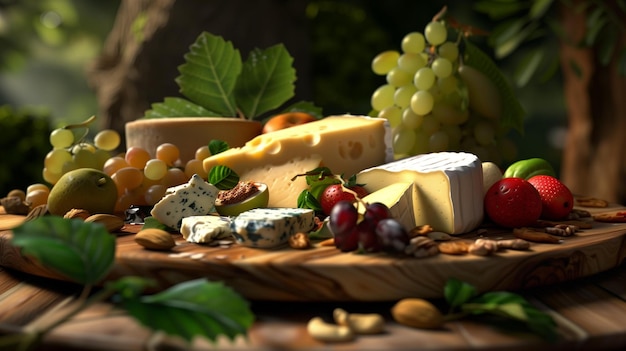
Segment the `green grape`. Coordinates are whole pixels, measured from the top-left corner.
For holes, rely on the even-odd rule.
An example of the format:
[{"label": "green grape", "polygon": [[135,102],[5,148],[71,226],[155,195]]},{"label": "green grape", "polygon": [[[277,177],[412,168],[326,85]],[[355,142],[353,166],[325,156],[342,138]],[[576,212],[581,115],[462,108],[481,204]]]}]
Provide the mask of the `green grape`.
[{"label": "green grape", "polygon": [[[53,172],[48,168],[44,167],[42,171],[42,174],[43,180],[51,184],[56,184],[62,175],[62,173],[60,172]],[[38,192],[41,190],[37,190],[34,192]]]},{"label": "green grape", "polygon": [[71,150],[72,154],[75,154],[81,150],[86,150],[92,153],[95,153],[96,149],[96,147],[89,143],[83,142],[73,146]]},{"label": "green grape", "polygon": [[98,159],[95,154],[88,148],[81,148],[73,152],[73,162],[77,168],[86,168],[101,169],[103,166],[98,164]]},{"label": "green grape", "polygon": [[432,70],[435,75],[439,78],[445,78],[451,75],[452,71],[452,66],[451,62],[447,59],[442,57],[438,57],[432,62],[431,67]]},{"label": "green grape", "polygon": [[449,136],[445,131],[439,130],[431,135],[429,138],[429,152],[438,152],[447,150],[449,146]]},{"label": "green grape", "polygon": [[412,96],[417,90],[414,85],[405,85],[398,88],[395,92],[394,97],[394,101],[395,105],[403,109],[410,105],[410,101]]},{"label": "green grape", "polygon": [[372,62],[371,67],[373,72],[378,75],[386,75],[392,68],[396,67],[398,59],[400,55],[398,51],[392,50],[387,50],[389,51],[384,51],[375,56]]},{"label": "green grape", "polygon": [[411,129],[416,129],[420,127],[423,121],[423,117],[422,115],[418,115],[413,112],[411,108],[405,108],[402,114],[402,123],[406,128]]},{"label": "green grape", "polygon": [[163,178],[167,172],[168,167],[165,161],[160,159],[152,159],[147,161],[144,168],[144,175],[147,179],[152,180],[159,180]]},{"label": "green grape", "polygon": [[399,125],[401,124],[402,113],[402,109],[396,106],[389,106],[379,112],[378,117],[387,119],[388,120],[391,127],[394,128]]},{"label": "green grape", "polygon": [[107,151],[111,151],[116,149],[120,144],[120,136],[118,132],[114,130],[110,129],[106,129],[99,132],[95,135],[94,140],[94,145],[98,148]]},{"label": "green grape", "polygon": [[74,159],[72,159],[72,161],[65,162],[62,167],[62,169],[61,173],[64,174],[76,169],[80,168],[74,161]]},{"label": "green grape", "polygon": [[72,154],[64,148],[56,148],[48,152],[44,160],[44,166],[47,170],[49,172],[58,174],[62,174],[62,171],[64,163],[72,161]]},{"label": "green grape", "polygon": [[421,54],[415,53],[403,53],[398,59],[398,67],[412,74],[414,74],[419,69],[425,66],[427,62]]},{"label": "green grape", "polygon": [[413,82],[415,86],[418,90],[428,90],[434,85],[436,77],[433,71],[430,67],[423,67],[416,72],[414,76]]},{"label": "green grape", "polygon": [[131,146],[133,147],[128,148],[125,155],[125,159],[129,166],[134,167],[138,169],[143,169],[145,165],[151,158],[150,154],[145,149],[135,146]]},{"label": "green grape", "polygon": [[461,130],[460,126],[456,125],[443,125],[441,130],[447,133],[449,146],[448,147],[449,150],[456,150],[460,149],[460,145],[463,134],[462,130]]},{"label": "green grape", "polygon": [[459,125],[465,123],[469,118],[469,113],[467,110],[463,111],[449,105],[439,104],[433,107],[432,114],[441,124],[448,125]]},{"label": "green grape", "polygon": [[441,129],[441,123],[431,114],[430,114],[423,117],[423,121],[421,126],[421,130],[427,135],[430,136]]},{"label": "green grape", "polygon": [[459,82],[455,75],[449,75],[448,77],[442,78],[437,79],[437,86],[440,92],[445,95],[449,94],[456,91],[458,88],[458,84]]},{"label": "green grape", "polygon": [[69,129],[59,128],[52,131],[49,137],[50,142],[53,148],[68,148],[73,144],[74,140],[74,136],[73,132]]},{"label": "green grape", "polygon": [[102,170],[106,162],[110,157],[110,155],[109,151],[106,151],[102,149],[97,149],[94,153],[95,161],[97,165],[97,169]]},{"label": "green grape", "polygon": [[434,101],[432,94],[427,91],[421,90],[418,91],[412,96],[410,105],[413,112],[419,115],[426,115],[430,113],[433,109]]},{"label": "green grape", "polygon": [[416,136],[413,130],[407,129],[399,129],[395,134],[393,140],[393,145],[394,153],[399,154],[404,154],[409,153],[415,144]]},{"label": "green grape", "polygon": [[453,42],[447,41],[439,46],[438,48],[438,52],[439,56],[447,59],[451,62],[455,62],[458,58],[459,54],[459,50],[457,44]]},{"label": "green grape", "polygon": [[475,139],[478,144],[482,146],[486,146],[491,145],[495,143],[495,136],[496,132],[493,126],[489,122],[485,121],[480,121],[476,123],[473,129],[473,134]]},{"label": "green grape", "polygon": [[386,76],[387,83],[392,86],[397,87],[403,86],[411,83],[413,76],[410,72],[404,70],[398,67],[396,67],[389,71],[389,72]]},{"label": "green grape", "polygon": [[191,159],[185,164],[184,171],[185,175],[189,178],[191,178],[195,173],[199,176],[204,179],[207,179],[208,176],[206,171],[204,169],[202,160],[195,159]]},{"label": "green grape", "polygon": [[412,155],[424,154],[429,152],[429,136],[422,130],[420,129],[415,131],[415,142],[413,147],[411,151],[410,151]]},{"label": "green grape", "polygon": [[447,30],[445,25],[441,22],[436,21],[432,21],[425,26],[424,35],[429,44],[437,46],[443,43],[447,40]]},{"label": "green grape", "polygon": [[418,32],[413,32],[406,34],[403,38],[401,42],[401,47],[403,52],[408,53],[421,53],[425,48],[425,39],[423,34]]},{"label": "green grape", "polygon": [[389,106],[392,106],[394,102],[394,98],[395,88],[389,84],[385,84],[377,88],[372,95],[371,99],[371,103],[373,110],[380,111]]}]

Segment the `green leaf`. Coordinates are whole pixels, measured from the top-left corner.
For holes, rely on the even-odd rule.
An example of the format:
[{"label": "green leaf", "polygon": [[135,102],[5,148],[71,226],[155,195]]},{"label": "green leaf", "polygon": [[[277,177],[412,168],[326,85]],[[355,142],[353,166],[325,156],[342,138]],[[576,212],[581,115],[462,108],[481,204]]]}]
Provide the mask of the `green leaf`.
[{"label": "green leaf", "polygon": [[190,47],[190,51],[184,55],[185,63],[177,68],[181,74],[176,79],[182,94],[193,102],[210,110],[215,111],[217,116],[237,116],[234,94],[234,89],[242,69],[242,60],[239,52],[230,41],[226,41],[221,37],[209,33],[203,32]]},{"label": "green leaf", "polygon": [[501,124],[504,129],[513,128],[523,135],[523,120],[525,112],[511,88],[508,82],[494,62],[483,52],[477,47],[470,42],[466,40],[464,47],[464,63],[475,68],[484,74],[494,82],[501,94],[502,100],[502,115]]},{"label": "green leaf", "polygon": [[611,61],[614,55],[616,49],[618,37],[618,29],[614,28],[612,26],[605,28],[602,32],[601,39],[597,42],[598,50],[597,48],[599,60],[602,65],[608,65]]},{"label": "green leaf", "polygon": [[603,9],[601,8],[596,8],[587,18],[587,30],[585,36],[585,45],[590,46],[594,45],[598,36],[602,30],[608,22],[608,20]]},{"label": "green leaf", "polygon": [[235,91],[236,100],[240,109],[247,118],[254,119],[266,112],[279,107],[295,95],[296,72],[292,66],[293,60],[283,44],[278,44],[264,50],[256,49],[252,50],[243,66],[241,77],[237,83]]},{"label": "green leaf", "polygon": [[544,16],[546,12],[547,12],[554,1],[552,0],[534,0],[530,10],[529,15],[531,19],[538,19],[543,16]]},{"label": "green leaf", "polygon": [[42,265],[58,272],[76,282],[85,285],[93,285],[105,277],[113,265],[115,256],[115,237],[108,232],[102,224],[85,222],[78,219],[66,219],[55,216],[44,216],[24,223],[13,230],[12,244],[21,248],[21,253],[37,260]]},{"label": "green leaf", "polygon": [[514,75],[515,81],[518,87],[524,86],[527,84],[537,71],[543,59],[544,55],[544,50],[541,49],[532,50],[527,53],[521,62],[516,68]]},{"label": "green leaf", "polygon": [[247,332],[254,322],[254,316],[249,307],[249,303],[234,291],[220,283],[209,282],[204,279],[197,279],[178,284],[160,293],[139,298],[124,299],[121,305],[130,315],[146,326],[154,330],[162,331],[173,336],[178,336],[190,343],[198,336],[207,338],[212,341],[217,341],[217,336],[224,335],[233,341],[237,335],[247,336]]},{"label": "green leaf", "polygon": [[186,99],[174,97],[166,97],[163,102],[151,104],[152,109],[146,111],[143,118],[179,117],[196,117],[219,116],[219,114],[208,110]]},{"label": "green leaf", "polygon": [[210,151],[212,155],[215,155],[225,151],[229,149],[230,148],[227,142],[220,140],[211,140],[208,146]]},{"label": "green leaf", "polygon": [[522,28],[513,28],[511,32],[503,33],[504,35],[502,37],[496,38],[495,45],[495,56],[498,58],[503,58],[509,55],[519,47],[523,42],[531,37],[533,33],[539,26],[538,22],[529,22]]},{"label": "green leaf", "polygon": [[322,211],[321,205],[318,200],[308,189],[304,189],[299,195],[297,201],[297,207],[300,208],[311,209],[315,211]]},{"label": "green leaf", "polygon": [[477,295],[475,287],[467,283],[461,281],[455,278],[450,278],[446,283],[444,290],[444,296],[447,302],[453,310],[454,309],[464,304],[471,299]]},{"label": "green leaf", "polygon": [[318,107],[311,102],[307,101],[301,101],[293,104],[284,109],[281,113],[296,112],[304,112],[310,114],[316,118],[320,119],[324,117],[322,108]]},{"label": "green leaf", "polygon": [[233,188],[236,186],[240,179],[237,173],[228,167],[222,165],[218,165],[211,168],[208,177],[208,181],[216,187],[221,190],[228,190]]},{"label": "green leaf", "polygon": [[142,227],[142,229],[146,229],[151,228],[161,229],[169,232],[173,232],[177,231],[165,225],[160,222],[155,218],[151,216],[144,218],[144,223]]},{"label": "green leaf", "polygon": [[491,18],[495,20],[500,20],[504,18],[508,17],[524,9],[528,8],[528,4],[526,2],[518,1],[511,1],[507,2],[499,1],[488,0],[486,1],[479,1],[475,2],[474,6],[474,10],[478,12],[483,13],[487,15]]},{"label": "green leaf", "polygon": [[136,298],[140,296],[144,292],[146,288],[153,288],[157,286],[157,282],[153,279],[135,276],[125,276],[116,280],[107,282],[104,287],[114,291],[117,291],[121,298],[127,299]]}]

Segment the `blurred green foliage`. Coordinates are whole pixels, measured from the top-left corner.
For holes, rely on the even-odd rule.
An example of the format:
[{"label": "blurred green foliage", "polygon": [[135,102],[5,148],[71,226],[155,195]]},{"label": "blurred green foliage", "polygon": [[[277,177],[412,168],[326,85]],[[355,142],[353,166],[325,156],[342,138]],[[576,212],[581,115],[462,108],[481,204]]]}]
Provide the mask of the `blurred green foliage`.
[{"label": "blurred green foliage", "polygon": [[17,110],[9,106],[0,106],[0,159],[0,197],[4,197],[11,189],[21,189],[26,191],[27,186],[36,183],[43,183],[42,173],[44,158],[50,148],[48,136],[51,131],[48,115],[28,109],[21,109]]}]

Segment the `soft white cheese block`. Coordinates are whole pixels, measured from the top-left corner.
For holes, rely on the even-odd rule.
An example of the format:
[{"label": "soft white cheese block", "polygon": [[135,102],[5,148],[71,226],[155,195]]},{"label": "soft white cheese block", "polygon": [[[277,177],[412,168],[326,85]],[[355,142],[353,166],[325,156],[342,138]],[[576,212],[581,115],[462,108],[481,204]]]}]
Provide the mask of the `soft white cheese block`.
[{"label": "soft white cheese block", "polygon": [[249,141],[242,147],[230,149],[203,160],[203,167],[208,173],[215,165],[224,165],[235,171],[242,181],[253,181],[267,184],[269,189],[269,207],[281,207],[286,208],[297,207],[297,197],[307,186],[305,177],[294,177],[322,166],[329,167],[334,174],[344,174],[349,177],[366,168],[393,161],[393,155],[390,126],[386,119],[363,116],[343,115],[326,117],[322,119],[260,135]]},{"label": "soft white cheese block", "polygon": [[286,243],[293,234],[300,232],[308,232],[313,229],[315,224],[314,217],[314,211],[309,209],[293,208],[257,208],[241,213],[231,221],[231,229],[237,242],[245,246],[264,248],[271,248]]},{"label": "soft white cheese block", "polygon": [[413,210],[416,225],[430,224],[435,230],[453,234],[465,233],[475,229],[483,220],[483,190],[482,163],[476,155],[460,152],[442,152],[418,155],[367,169],[357,174],[357,183],[365,183],[365,188],[371,193],[397,182],[413,182],[416,187],[417,193],[413,200]]},{"label": "soft white cheese block", "polygon": [[[390,210],[392,217],[399,221],[405,229],[410,230],[416,227],[415,218],[414,200],[417,196],[417,188],[413,182],[398,182],[386,186],[369,194],[362,199],[364,203],[372,203],[379,202],[385,204]],[[365,206],[358,201],[358,213],[365,214]]]},{"label": "soft white cheese block", "polygon": [[195,173],[188,182],[188,183],[168,188],[163,198],[157,203],[156,203],[151,211],[151,215],[161,223],[173,229],[180,230],[182,219],[189,216],[206,215],[210,213],[214,208],[215,201],[219,190],[213,185],[207,182]]},{"label": "soft white cheese block", "polygon": [[189,242],[196,243],[210,243],[216,240],[225,239],[232,239],[232,231],[230,227],[230,218],[226,216],[207,215],[205,216],[192,216],[183,218],[180,231],[184,239]]}]

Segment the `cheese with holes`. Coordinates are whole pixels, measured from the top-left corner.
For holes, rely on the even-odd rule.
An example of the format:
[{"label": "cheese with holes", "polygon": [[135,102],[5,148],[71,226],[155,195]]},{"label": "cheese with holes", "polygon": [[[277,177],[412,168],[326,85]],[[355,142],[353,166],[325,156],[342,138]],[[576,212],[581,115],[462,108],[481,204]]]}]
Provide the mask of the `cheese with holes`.
[{"label": "cheese with holes", "polygon": [[264,248],[271,248],[288,242],[289,237],[294,234],[300,232],[306,233],[313,229],[315,225],[315,215],[313,210],[297,208],[258,208],[243,212],[233,219],[231,223],[231,229],[237,242],[245,246]]},{"label": "cheese with holes", "polygon": [[320,166],[327,166],[334,174],[343,174],[348,177],[364,169],[389,162],[394,159],[391,144],[391,133],[387,119],[360,116],[344,115],[327,117],[320,120],[260,135],[246,143],[243,147],[230,149],[224,152],[211,156],[203,161],[203,167],[208,173],[213,166],[224,165],[234,170],[244,182],[248,180],[265,183],[269,188],[269,207],[296,207],[298,194],[307,187],[304,176],[291,180],[295,176],[312,170]]},{"label": "cheese with holes", "polygon": [[180,230],[183,217],[198,215],[207,215],[213,210],[218,191],[216,187],[202,179],[199,175],[194,174],[187,183],[168,188],[163,198],[154,205],[150,213],[156,219],[161,223],[173,229]]},{"label": "cheese with holes", "polygon": [[[413,182],[399,182],[392,183],[384,187],[369,194],[362,199],[364,203],[372,203],[379,202],[385,204],[390,210],[392,217],[400,222],[406,230],[410,230],[416,227],[415,218],[416,211],[414,208],[415,204],[414,200],[417,196],[417,188]],[[365,206],[359,202],[357,203],[359,213],[365,214]]]},{"label": "cheese with holes", "polygon": [[414,182],[416,189],[416,193],[413,198],[413,211],[416,225],[430,224],[435,230],[453,234],[465,233],[475,229],[483,220],[483,192],[482,163],[476,155],[460,152],[440,152],[414,156],[364,170],[357,175],[357,183],[364,183],[367,190],[373,192],[398,182]]},{"label": "cheese with holes", "polygon": [[196,243],[210,243],[216,240],[225,239],[232,239],[232,232],[230,226],[231,219],[225,216],[209,215],[205,215],[203,216],[190,216],[182,219],[180,232],[186,241]]}]

